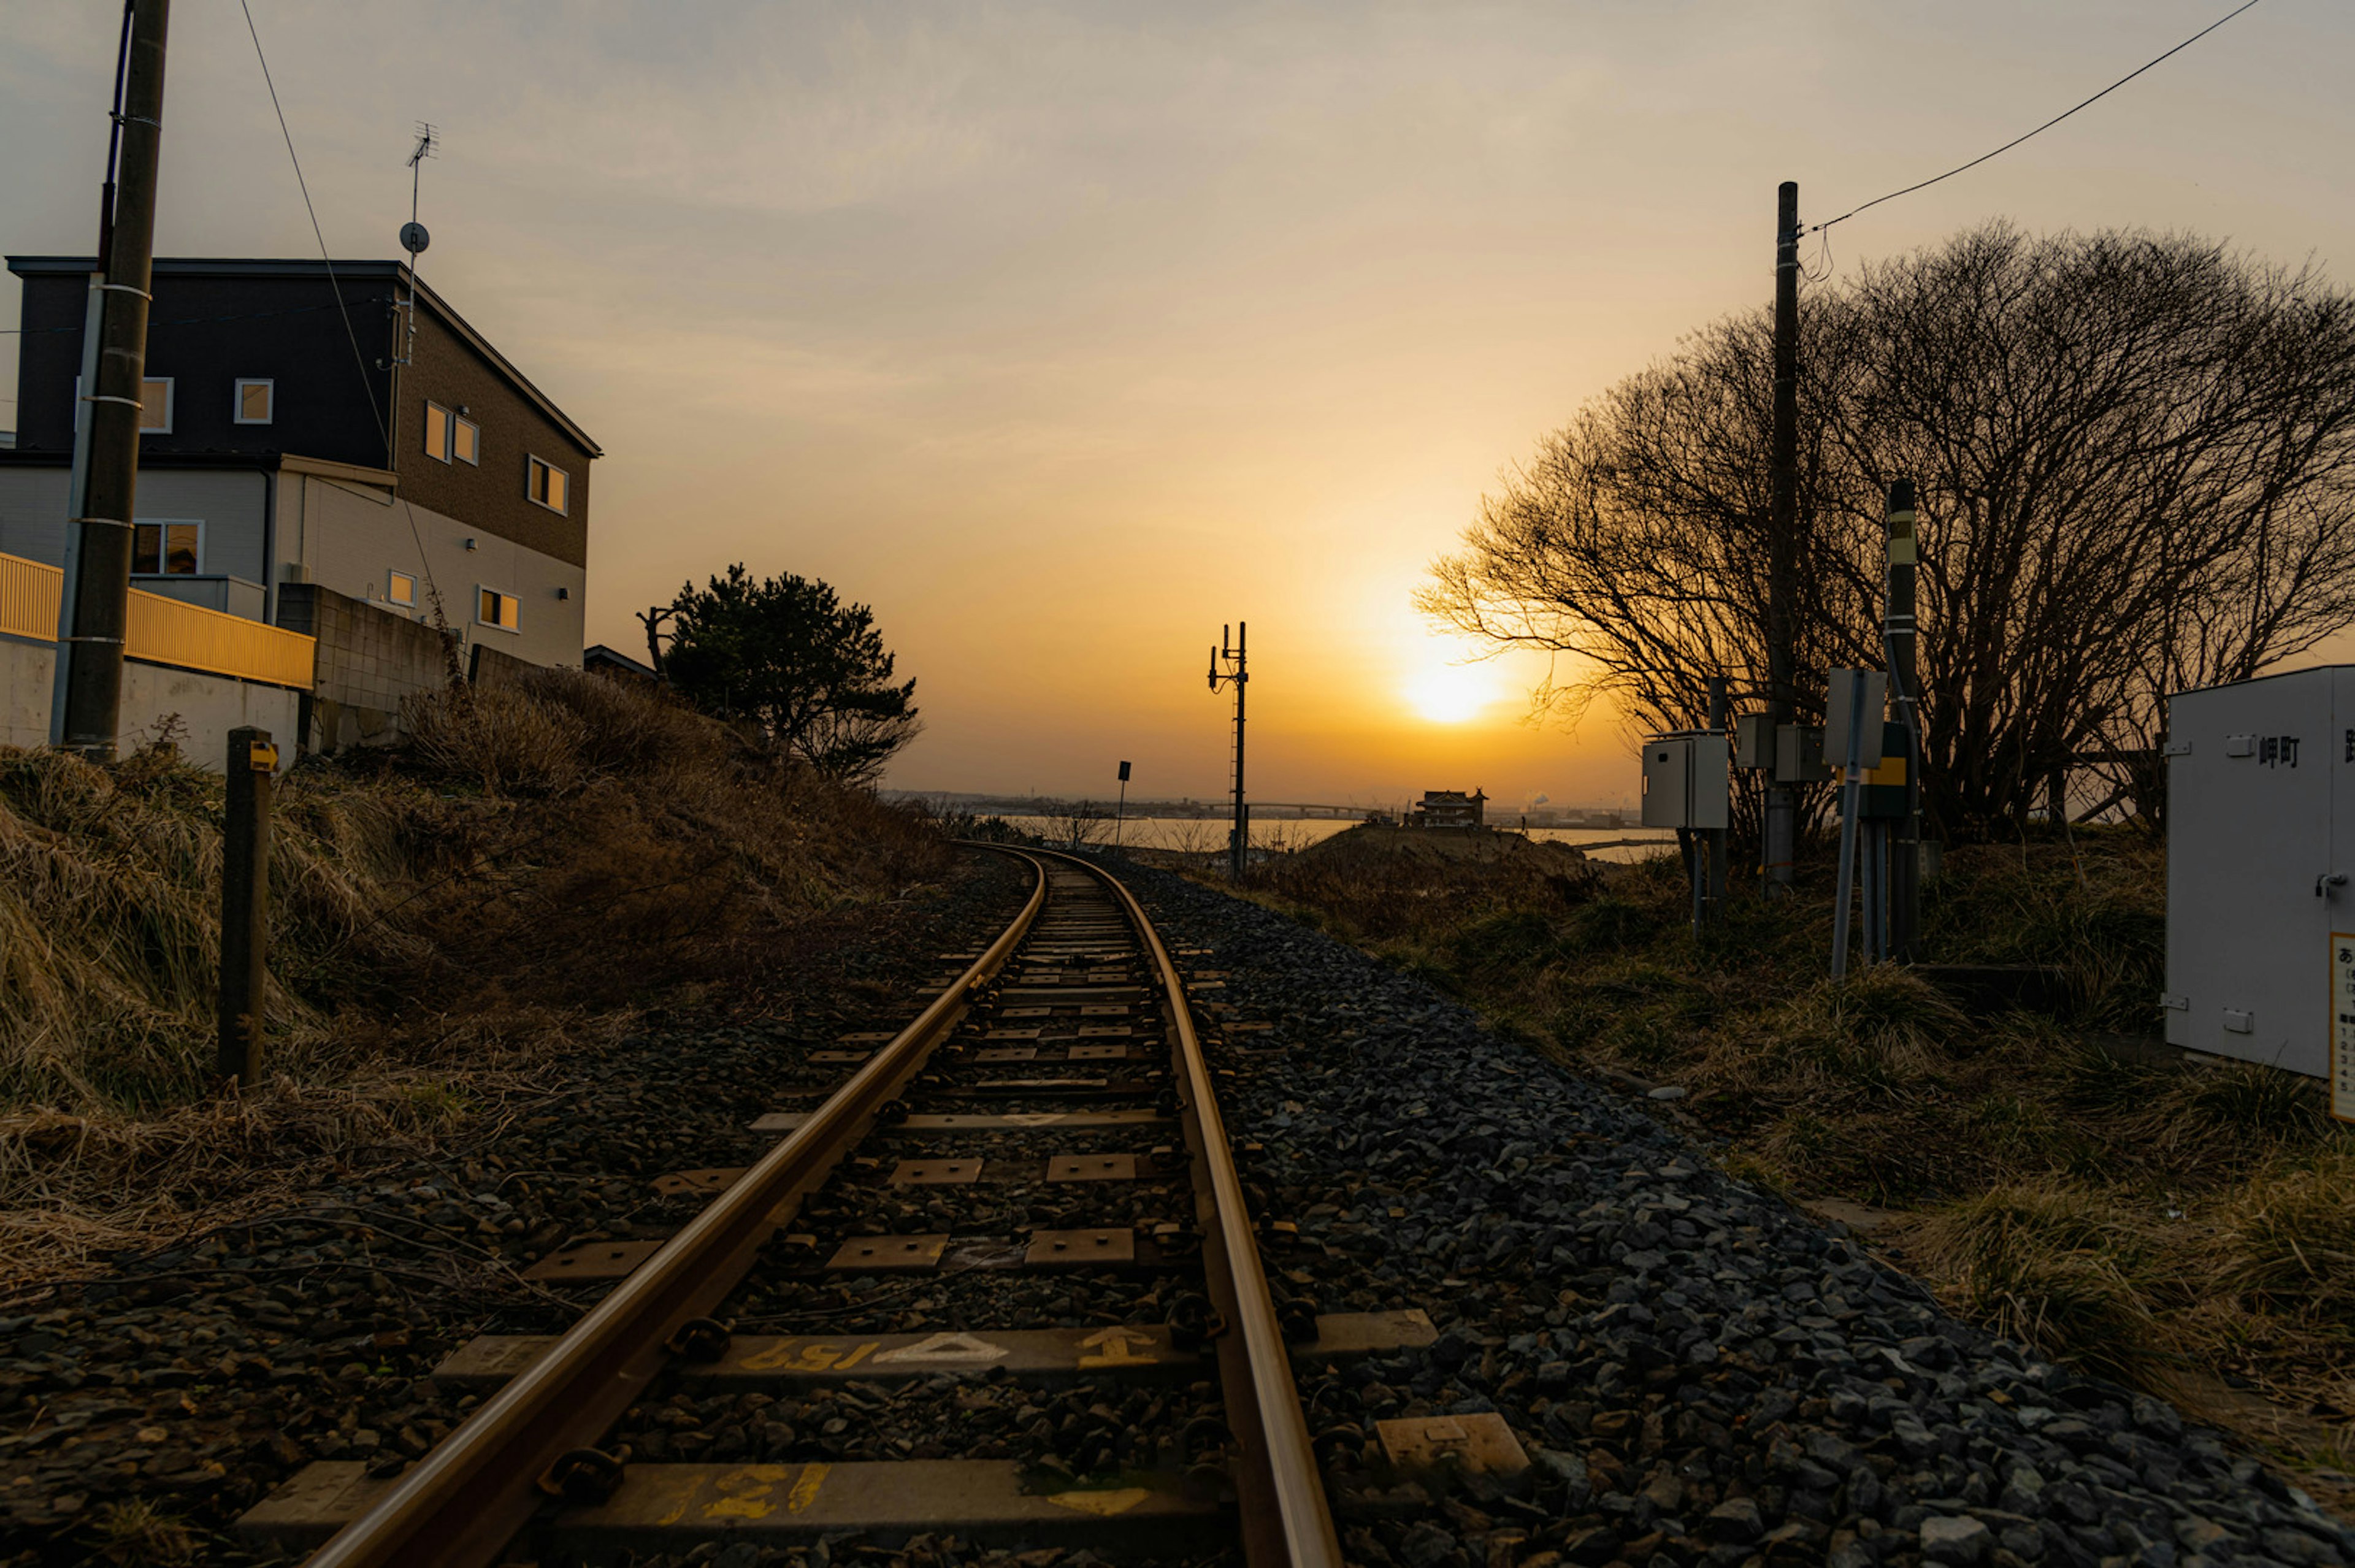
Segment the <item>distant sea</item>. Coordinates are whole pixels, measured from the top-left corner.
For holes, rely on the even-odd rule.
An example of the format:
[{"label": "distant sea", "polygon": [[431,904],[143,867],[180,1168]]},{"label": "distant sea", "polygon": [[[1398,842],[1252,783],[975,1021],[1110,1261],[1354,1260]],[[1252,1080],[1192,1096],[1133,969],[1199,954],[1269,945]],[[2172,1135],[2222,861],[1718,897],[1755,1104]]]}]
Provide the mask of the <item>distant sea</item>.
[{"label": "distant sea", "polygon": [[[1132,817],[1121,825],[1121,841],[1130,847],[1209,853],[1225,849],[1229,825],[1224,819]],[[1530,839],[1580,847],[1614,842],[1615,847],[1591,851],[1597,859],[1632,861],[1675,848],[1674,835],[1639,827],[1618,828],[1530,828]],[[1305,848],[1358,825],[1349,821],[1324,819],[1252,819],[1251,838],[1254,848],[1279,850]],[[1068,831],[1068,822],[1058,818],[1008,815],[1003,820],[1052,841]],[[1112,843],[1114,823],[1106,819],[1093,841]],[[1646,841],[1636,845],[1614,844],[1629,838]]]}]

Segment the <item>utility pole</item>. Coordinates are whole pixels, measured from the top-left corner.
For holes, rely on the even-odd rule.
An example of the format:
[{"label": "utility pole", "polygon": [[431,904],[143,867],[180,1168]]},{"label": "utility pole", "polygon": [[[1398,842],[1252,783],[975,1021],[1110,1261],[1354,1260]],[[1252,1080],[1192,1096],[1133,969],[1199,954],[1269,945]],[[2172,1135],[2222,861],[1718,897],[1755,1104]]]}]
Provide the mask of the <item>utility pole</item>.
[{"label": "utility pole", "polygon": [[[1704,910],[1706,921],[1712,923],[1723,920],[1728,891],[1729,864],[1728,828],[1717,827],[1702,830],[1707,857]],[[1709,677],[1707,725],[1710,733],[1722,736],[1731,729],[1730,683],[1727,677]]]},{"label": "utility pole", "polygon": [[165,74],[168,0],[133,0],[115,129],[116,159],[108,209],[102,214],[98,354],[80,391],[88,430],[87,464],[78,514],[70,521],[72,571],[59,645],[58,717],[51,731],[59,746],[98,762],[113,758],[119,724],[122,673],[131,571]]},{"label": "utility pole", "polygon": [[[1774,389],[1770,485],[1768,613],[1768,710],[1776,727],[1794,720],[1797,558],[1796,427],[1798,239],[1798,187],[1785,181],[1778,189],[1773,357]],[[1765,798],[1763,892],[1768,898],[1788,896],[1793,878],[1797,808],[1796,784],[1772,782]]]},{"label": "utility pole", "polygon": [[1894,852],[1889,870],[1889,956],[1900,963],[1912,962],[1918,945],[1921,842],[1921,773],[1923,752],[1918,699],[1915,574],[1918,553],[1916,485],[1908,478],[1891,482],[1887,495],[1887,559],[1883,638],[1896,708],[1905,733],[1905,812],[1896,824]]},{"label": "utility pole", "polygon": [[1245,647],[1247,624],[1238,622],[1230,645],[1227,628],[1222,627],[1221,644],[1211,651],[1209,674],[1209,687],[1214,693],[1223,684],[1232,684],[1235,695],[1233,731],[1233,816],[1231,832],[1231,875],[1239,881],[1245,873],[1248,859],[1248,810],[1245,793],[1245,704],[1248,677]]}]

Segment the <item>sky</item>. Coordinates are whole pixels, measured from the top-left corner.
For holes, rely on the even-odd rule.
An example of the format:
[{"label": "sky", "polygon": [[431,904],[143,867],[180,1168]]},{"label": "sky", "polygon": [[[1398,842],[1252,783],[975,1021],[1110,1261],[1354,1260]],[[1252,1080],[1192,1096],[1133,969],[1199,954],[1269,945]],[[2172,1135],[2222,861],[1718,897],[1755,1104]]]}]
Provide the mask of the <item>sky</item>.
[{"label": "sky", "polygon": [[[1679,335],[1771,295],[1775,184],[1798,180],[1804,219],[1816,220],[1978,155],[2088,95],[2224,13],[2232,0],[1851,0],[1392,5],[493,3],[250,0],[328,246],[338,258],[396,255],[414,123],[433,121],[444,145],[424,172],[425,278],[595,437],[588,638],[642,649],[634,612],[734,562],[819,577],[873,609],[926,721],[887,780],[897,787],[1107,796],[1125,758],[1138,795],[1213,795],[1227,786],[1229,698],[1206,689],[1207,650],[1227,622],[1250,624],[1252,794],[1265,800],[1392,802],[1427,788],[1484,788],[1499,803],[1632,801],[1634,746],[1608,710],[1533,723],[1528,697],[1547,668],[1529,655],[1484,661],[1416,616],[1411,595],[1511,465],[1604,388],[1673,351]],[[2188,51],[2005,157],[1833,229],[1835,264],[1909,251],[1998,215],[2031,229],[2189,230],[2355,279],[2355,12],[2332,0],[2267,0]],[[171,23],[158,253],[313,256],[318,253],[237,0],[177,0]],[[0,0],[0,251],[85,252],[92,240],[118,11],[98,0]],[[14,341],[0,336],[0,398],[14,391]]]}]

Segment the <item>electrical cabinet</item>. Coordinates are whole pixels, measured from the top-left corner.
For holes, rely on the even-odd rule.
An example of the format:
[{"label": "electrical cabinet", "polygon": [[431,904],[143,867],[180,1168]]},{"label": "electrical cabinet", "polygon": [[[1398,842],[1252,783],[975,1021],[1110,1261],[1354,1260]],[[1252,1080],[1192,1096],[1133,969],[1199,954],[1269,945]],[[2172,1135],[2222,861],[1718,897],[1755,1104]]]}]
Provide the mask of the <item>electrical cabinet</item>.
[{"label": "electrical cabinet", "polygon": [[1643,826],[1707,829],[1730,827],[1730,744],[1721,733],[1688,731],[1651,737],[1643,750],[1641,820]]},{"label": "electrical cabinet", "polygon": [[1738,715],[1735,719],[1734,767],[1747,771],[1772,770],[1775,762],[1774,721],[1771,715],[1763,711]]},{"label": "electrical cabinet", "polygon": [[2166,1037],[2169,1044],[2269,1064],[2330,1080],[2333,1115],[2355,1120],[2355,667],[2329,667],[2176,694],[2169,702]]}]

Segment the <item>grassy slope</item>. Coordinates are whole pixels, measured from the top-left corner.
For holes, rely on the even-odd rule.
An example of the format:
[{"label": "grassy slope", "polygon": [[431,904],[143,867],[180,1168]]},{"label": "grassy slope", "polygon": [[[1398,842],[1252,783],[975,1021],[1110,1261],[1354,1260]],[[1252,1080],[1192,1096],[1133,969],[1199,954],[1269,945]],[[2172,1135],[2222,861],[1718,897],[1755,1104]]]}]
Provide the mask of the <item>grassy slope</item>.
[{"label": "grassy slope", "polygon": [[94,1250],[137,1244],[274,1200],[318,1167],[420,1146],[534,1089],[540,1066],[570,1043],[613,1032],[646,999],[691,1000],[702,986],[756,988],[765,967],[791,961],[796,930],[838,903],[890,897],[944,870],[949,852],[939,836],[909,815],[778,766],[649,689],[550,670],[513,688],[452,690],[413,705],[414,744],[302,767],[280,785],[274,827],[269,1082],[241,1094],[214,1092],[212,989],[218,951],[220,783],[156,751],[103,770],[55,753],[0,749],[0,1286],[77,1265]]},{"label": "grassy slope", "polygon": [[2085,1367],[2171,1393],[2296,1457],[2345,1466],[2355,1386],[2355,1136],[2327,1120],[2319,1084],[2263,1069],[2220,1063],[2188,1070],[2129,1041],[2157,1034],[2164,941],[2163,853],[2142,837],[2098,832],[2067,842],[1957,849],[1925,898],[1925,959],[1937,962],[2041,963],[2065,970],[2071,1000],[2058,1012],[1968,1019],[1939,991],[1893,966],[1828,983],[1829,889],[1808,886],[1785,908],[1737,898],[1725,925],[1697,941],[1688,930],[1682,870],[1671,857],[1582,880],[1524,862],[1382,865],[1377,857],[1305,854],[1270,866],[1256,895],[1440,983],[1567,1063],[1686,1086],[1684,1108],[1725,1142],[1731,1167],[1806,1200],[1837,1199],[1901,1212],[1875,1234],[1968,1314]]}]

